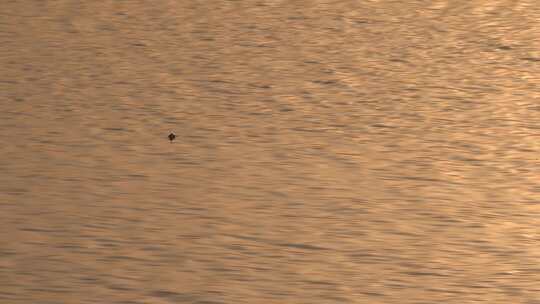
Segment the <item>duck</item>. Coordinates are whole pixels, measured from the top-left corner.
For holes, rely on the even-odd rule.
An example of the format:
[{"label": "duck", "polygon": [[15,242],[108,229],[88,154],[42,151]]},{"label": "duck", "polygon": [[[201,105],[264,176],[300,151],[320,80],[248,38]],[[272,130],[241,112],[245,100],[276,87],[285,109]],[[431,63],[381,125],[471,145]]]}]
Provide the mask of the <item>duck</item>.
[{"label": "duck", "polygon": [[168,136],[168,139],[170,140],[171,144],[172,142],[176,137],[176,136],[172,131]]}]

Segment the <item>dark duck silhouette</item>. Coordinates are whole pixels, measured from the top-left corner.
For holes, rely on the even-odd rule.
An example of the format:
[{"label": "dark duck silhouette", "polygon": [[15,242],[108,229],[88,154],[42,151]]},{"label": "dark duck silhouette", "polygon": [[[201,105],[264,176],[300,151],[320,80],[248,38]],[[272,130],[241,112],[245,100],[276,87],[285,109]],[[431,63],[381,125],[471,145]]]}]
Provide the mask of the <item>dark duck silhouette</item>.
[{"label": "dark duck silhouette", "polygon": [[172,142],[176,137],[176,136],[175,134],[171,132],[168,136],[168,139],[170,140],[171,144]]}]

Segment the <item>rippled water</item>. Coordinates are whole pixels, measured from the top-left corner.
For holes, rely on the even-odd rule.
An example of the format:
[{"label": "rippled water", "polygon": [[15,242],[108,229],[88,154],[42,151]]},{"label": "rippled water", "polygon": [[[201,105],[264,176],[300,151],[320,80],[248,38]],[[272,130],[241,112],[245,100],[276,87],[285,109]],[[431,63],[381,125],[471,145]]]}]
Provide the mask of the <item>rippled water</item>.
[{"label": "rippled water", "polygon": [[[156,1],[2,1],[0,27],[0,303],[418,303],[540,303],[540,9],[536,0],[331,1]],[[169,144],[166,135],[176,131],[177,140]]]}]

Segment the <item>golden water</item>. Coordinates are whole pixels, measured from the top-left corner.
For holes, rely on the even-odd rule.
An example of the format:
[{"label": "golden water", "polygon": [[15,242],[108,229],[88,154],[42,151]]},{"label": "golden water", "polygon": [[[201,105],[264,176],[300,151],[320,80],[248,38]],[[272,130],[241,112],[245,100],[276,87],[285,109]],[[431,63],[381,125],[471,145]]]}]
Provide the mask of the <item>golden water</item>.
[{"label": "golden water", "polygon": [[[199,303],[500,303],[540,304],[540,8],[536,0],[286,1],[275,0],[199,1],[5,1],[1,3],[0,24],[0,303]],[[166,137],[171,130],[179,136],[171,144]]]}]

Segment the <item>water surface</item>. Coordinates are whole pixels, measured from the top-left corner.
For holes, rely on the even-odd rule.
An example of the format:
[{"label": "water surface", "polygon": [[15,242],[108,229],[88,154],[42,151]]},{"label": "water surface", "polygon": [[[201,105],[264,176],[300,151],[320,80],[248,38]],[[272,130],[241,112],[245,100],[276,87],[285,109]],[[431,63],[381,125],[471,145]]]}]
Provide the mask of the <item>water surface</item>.
[{"label": "water surface", "polygon": [[[334,1],[161,1],[150,5],[145,1],[3,1],[0,19],[0,237],[0,302],[13,304],[26,303],[266,303],[540,303],[540,9],[534,0]],[[171,144],[166,138],[171,130],[179,137]]]}]

